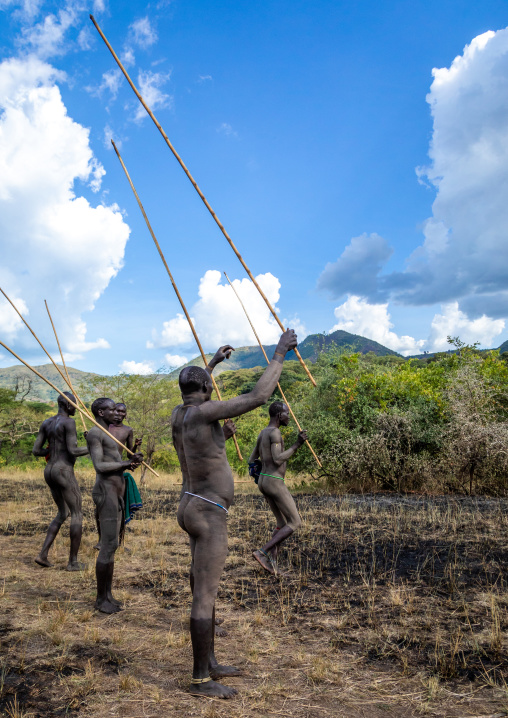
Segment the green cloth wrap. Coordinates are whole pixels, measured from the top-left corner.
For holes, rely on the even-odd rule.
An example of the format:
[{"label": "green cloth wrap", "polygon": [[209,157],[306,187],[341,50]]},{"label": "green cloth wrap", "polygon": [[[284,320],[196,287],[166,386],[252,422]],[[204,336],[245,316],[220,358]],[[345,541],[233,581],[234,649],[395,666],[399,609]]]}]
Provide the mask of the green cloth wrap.
[{"label": "green cloth wrap", "polygon": [[125,481],[125,492],[124,496],[125,510],[125,523],[128,523],[133,517],[135,512],[142,508],[142,500],[137,486],[133,476],[129,472],[124,472],[123,476]]}]

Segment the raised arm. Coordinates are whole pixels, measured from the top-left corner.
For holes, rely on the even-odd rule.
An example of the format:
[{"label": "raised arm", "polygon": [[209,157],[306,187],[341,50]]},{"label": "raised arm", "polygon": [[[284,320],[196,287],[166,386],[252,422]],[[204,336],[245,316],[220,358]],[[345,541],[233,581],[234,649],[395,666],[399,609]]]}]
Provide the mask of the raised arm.
[{"label": "raised arm", "polygon": [[224,345],[218,349],[216,353],[209,363],[204,369],[211,375],[216,365],[221,362],[225,359],[229,359],[231,354],[235,350],[232,346],[228,345]]},{"label": "raised arm", "polygon": [[87,455],[89,453],[88,446],[78,447],[77,442],[77,436],[75,423],[73,419],[68,419],[65,423],[65,429],[66,447],[68,452],[71,456],[76,457]]},{"label": "raised arm", "polygon": [[266,403],[274,391],[280,376],[284,359],[287,353],[297,346],[297,336],[293,330],[289,329],[282,334],[275,351],[274,356],[270,363],[251,392],[225,401],[208,401],[200,406],[200,411],[204,421],[209,422],[216,420],[242,415]]},{"label": "raised arm", "polygon": [[37,437],[32,450],[33,455],[39,457],[44,457],[48,454],[48,449],[43,447],[47,440],[46,427],[46,420],[41,425],[39,429]]},{"label": "raised arm", "polygon": [[284,451],[282,451],[282,443],[279,430],[273,430],[270,435],[272,460],[277,467],[284,463],[304,444],[307,439],[307,432],[303,431],[299,432],[297,440],[293,445]]}]

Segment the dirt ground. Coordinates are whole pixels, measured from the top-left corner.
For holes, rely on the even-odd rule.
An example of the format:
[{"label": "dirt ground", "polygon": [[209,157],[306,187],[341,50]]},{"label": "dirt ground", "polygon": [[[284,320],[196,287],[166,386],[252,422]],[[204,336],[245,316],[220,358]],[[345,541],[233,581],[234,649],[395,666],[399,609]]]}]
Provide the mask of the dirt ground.
[{"label": "dirt ground", "polygon": [[33,563],[55,509],[41,475],[4,474],[0,480],[0,715],[11,718],[59,716],[139,718],[196,716],[244,718],[271,716],[369,718],[393,716],[500,717],[508,714],[508,517],[508,501],[494,499],[343,496],[300,492],[295,496],[304,522],[299,534],[288,541],[281,560],[288,577],[270,577],[252,560],[251,551],[266,542],[274,522],[256,487],[241,483],[229,518],[230,550],[216,606],[228,635],[215,641],[218,660],[241,666],[244,676],[227,680],[240,694],[230,702],[193,697],[187,692],[192,667],[189,631],[190,593],[188,586],[189,549],[175,518],[179,491],[176,475],[152,481],[142,489],[144,507],[127,532],[125,546],[117,552],[114,587],[126,610],[111,617],[94,612],[96,537],[92,518],[91,477],[78,474],[84,497],[85,525],[81,556],[88,568],[80,573],[67,573],[68,527],[64,527],[51,552],[54,568],[45,570]]}]

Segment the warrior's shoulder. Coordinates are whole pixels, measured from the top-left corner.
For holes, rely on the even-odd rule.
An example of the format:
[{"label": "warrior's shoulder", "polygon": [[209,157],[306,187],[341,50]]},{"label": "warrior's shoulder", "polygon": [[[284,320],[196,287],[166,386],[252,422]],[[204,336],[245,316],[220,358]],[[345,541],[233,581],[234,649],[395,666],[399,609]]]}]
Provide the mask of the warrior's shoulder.
[{"label": "warrior's shoulder", "polygon": [[88,431],[87,436],[87,440],[92,439],[96,439],[94,438],[100,439],[104,436],[106,436],[104,432],[99,429],[99,428],[94,426]]}]

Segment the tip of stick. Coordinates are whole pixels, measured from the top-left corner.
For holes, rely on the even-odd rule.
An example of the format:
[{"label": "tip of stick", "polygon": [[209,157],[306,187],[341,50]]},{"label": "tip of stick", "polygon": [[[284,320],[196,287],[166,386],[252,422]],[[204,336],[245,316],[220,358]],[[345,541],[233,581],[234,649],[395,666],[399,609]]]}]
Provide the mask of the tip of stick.
[{"label": "tip of stick", "polygon": [[93,23],[94,22],[95,22],[94,16],[91,14],[89,16]]}]

